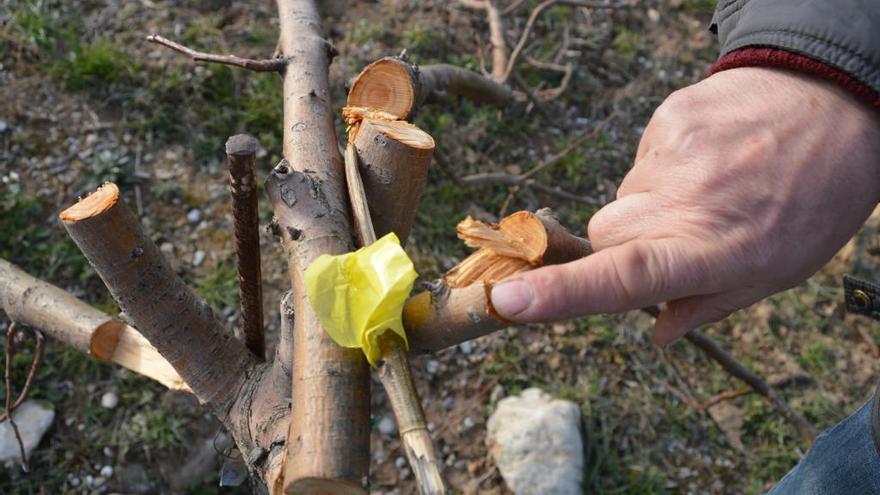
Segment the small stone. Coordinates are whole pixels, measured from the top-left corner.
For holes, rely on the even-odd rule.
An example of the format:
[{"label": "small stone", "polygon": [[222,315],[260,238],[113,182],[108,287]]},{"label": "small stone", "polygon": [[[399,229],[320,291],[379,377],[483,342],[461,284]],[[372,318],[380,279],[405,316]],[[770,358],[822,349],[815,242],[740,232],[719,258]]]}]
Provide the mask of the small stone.
[{"label": "small stone", "polygon": [[92,475],[86,475],[84,479],[86,486],[93,486],[94,484],[95,479],[94,478]]},{"label": "small stone", "polygon": [[104,485],[107,481],[106,477],[100,476],[95,478],[93,482],[95,487],[99,487]]},{"label": "small stone", "polygon": [[583,449],[580,428],[580,408],[573,402],[556,399],[537,388],[531,388],[522,392],[521,396],[513,396],[502,399],[487,423],[487,443],[489,451],[506,483],[515,495],[573,495],[582,493],[581,484],[583,473]]},{"label": "small stone", "polygon": [[173,244],[169,242],[163,242],[160,246],[160,250],[164,256],[170,256],[174,254],[175,249]]},{"label": "small stone", "polygon": [[463,426],[465,429],[469,429],[473,427],[475,424],[474,420],[469,416],[466,416],[463,421]]},{"label": "small stone", "polygon": [[462,343],[459,345],[461,351],[465,354],[469,354],[473,352],[474,346],[473,342],[471,341],[466,341]]},{"label": "small stone", "polygon": [[81,483],[82,482],[80,478],[78,477],[73,477],[69,479],[69,482],[72,487],[78,487]]},{"label": "small stone", "polygon": [[0,121],[0,133],[3,133],[7,131],[8,130],[8,126],[6,122],[1,120]]},{"label": "small stone", "polygon": [[439,361],[433,360],[429,360],[426,365],[426,369],[429,374],[435,374],[439,371],[440,365]]},{"label": "small stone", "polygon": [[187,212],[186,217],[188,222],[192,224],[198,223],[201,219],[201,211],[197,208],[193,208]]},{"label": "small stone", "polygon": [[106,465],[102,467],[100,471],[100,475],[106,478],[110,478],[113,474],[113,467],[108,465]]},{"label": "small stone", "polygon": [[192,261],[192,265],[197,267],[201,265],[205,260],[207,255],[206,256],[206,252],[202,250],[199,250],[194,253]]},{"label": "small stone", "polygon": [[442,404],[443,408],[448,411],[452,410],[454,406],[454,399],[451,397],[445,398]]},{"label": "small stone", "polygon": [[395,460],[395,465],[398,469],[402,469],[406,467],[407,466],[407,462],[405,458],[403,457],[397,457]]},{"label": "small stone", "polygon": [[[55,418],[55,411],[46,407],[33,400],[27,400],[14,410],[13,417],[17,425],[25,452],[25,457],[28,459]],[[20,459],[20,449],[18,441],[9,421],[4,421],[0,426],[0,462]]]},{"label": "small stone", "polygon": [[111,391],[108,391],[103,394],[101,398],[101,406],[106,409],[113,409],[117,406],[119,402],[119,398],[117,394]]},{"label": "small stone", "polygon": [[390,436],[397,433],[397,429],[395,421],[390,417],[386,416],[381,419],[379,423],[378,428],[381,434]]}]

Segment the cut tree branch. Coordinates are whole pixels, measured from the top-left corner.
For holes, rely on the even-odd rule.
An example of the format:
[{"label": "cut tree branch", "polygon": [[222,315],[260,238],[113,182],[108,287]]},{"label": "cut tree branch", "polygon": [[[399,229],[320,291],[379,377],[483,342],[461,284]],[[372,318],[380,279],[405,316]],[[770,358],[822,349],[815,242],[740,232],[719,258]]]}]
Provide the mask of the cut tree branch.
[{"label": "cut tree branch", "polygon": [[106,183],[95,192],[59,214],[66,230],[109,289],[116,302],[147,339],[177,371],[207,408],[225,422],[230,409],[256,363],[247,349],[225,330],[208,305],[202,300],[176,275],[151,239],[143,232],[140,221],[119,197],[119,191],[113,183]]},{"label": "cut tree branch", "polygon": [[361,122],[353,144],[357,152],[360,176],[363,180],[363,186],[369,206],[376,238],[381,237],[390,232],[395,232],[402,244],[406,243],[418,209],[418,203],[427,181],[427,175],[435,144],[430,135],[413,125],[403,121],[390,121],[366,119]]},{"label": "cut tree branch", "polygon": [[148,42],[165,46],[190,57],[193,61],[198,62],[214,63],[239,67],[256,72],[282,72],[288,61],[283,58],[264,59],[260,60],[243,58],[233,55],[225,55],[211,54],[195,50],[156,34],[145,37]]},{"label": "cut tree branch", "polygon": [[328,82],[328,66],[335,51],[323,36],[315,2],[308,0],[277,0],[280,29],[278,48],[283,57],[289,61],[283,77],[283,160],[267,178],[266,185],[288,258],[296,317],[293,328],[292,402],[283,483],[286,493],[365,493],[369,467],[369,435],[370,379],[368,365],[361,351],[339,347],[326,333],[306,298],[302,272],[321,254],[341,254],[354,250],[346,198],[343,166],[337,143]]},{"label": "cut tree branch", "polygon": [[451,93],[478,102],[503,107],[513,102],[513,94],[509,88],[475,72],[448,64],[440,64],[417,67],[397,57],[385,57],[370,64],[353,80],[347,102],[347,107],[359,107],[382,111],[399,120],[410,120],[420,106],[427,100],[445,92]]},{"label": "cut tree branch", "polygon": [[118,319],[104,313],[57,287],[33,277],[7,261],[0,259],[0,306],[11,319],[35,328],[83,353],[89,354],[100,360],[111,361],[139,374],[157,381],[172,390],[191,391],[177,372],[139,332]]},{"label": "cut tree branch", "polygon": [[241,324],[246,346],[260,360],[265,359],[265,347],[263,329],[261,264],[260,257],[258,201],[255,171],[255,160],[258,143],[252,136],[240,134],[229,138],[226,143],[233,214],[233,228],[237,261],[240,302],[241,308]]}]

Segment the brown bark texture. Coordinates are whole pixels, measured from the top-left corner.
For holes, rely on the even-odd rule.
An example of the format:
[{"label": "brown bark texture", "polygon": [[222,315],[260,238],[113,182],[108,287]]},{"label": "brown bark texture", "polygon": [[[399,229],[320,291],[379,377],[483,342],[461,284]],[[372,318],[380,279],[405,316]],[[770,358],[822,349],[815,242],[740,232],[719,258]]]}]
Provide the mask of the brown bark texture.
[{"label": "brown bark texture", "polygon": [[426,184],[428,171],[435,143],[429,134],[406,122],[365,119],[360,124],[354,143],[359,160],[359,167],[376,237],[381,237],[390,232],[395,232],[402,243],[406,242],[413,224],[421,195]]},{"label": "brown bark texture", "polygon": [[241,328],[247,348],[261,361],[265,358],[265,348],[263,328],[261,264],[260,255],[258,199],[255,172],[255,160],[258,143],[252,136],[240,134],[229,138],[226,143],[226,149],[232,199],[235,248],[237,260],[239,290],[241,310]]},{"label": "brown bark texture", "polygon": [[386,112],[401,120],[411,120],[418,108],[428,100],[447,92],[475,101],[501,107],[509,105],[514,99],[512,91],[504,85],[470,70],[447,64],[439,64],[417,67],[397,57],[386,57],[370,64],[356,77],[351,86],[347,106],[362,107]]},{"label": "brown bark texture", "polygon": [[266,185],[289,261],[296,318],[293,327],[292,402],[284,474],[284,488],[287,493],[364,493],[368,479],[370,382],[367,362],[360,350],[338,347],[322,327],[306,298],[303,280],[303,271],[321,254],[340,254],[353,250],[348,204],[345,199],[344,173],[333,123],[328,82],[328,67],[334,50],[323,35],[315,2],[303,0],[277,0],[280,22],[279,51],[289,61],[283,75],[284,113],[283,160],[268,177]]},{"label": "brown bark texture", "polygon": [[224,329],[209,306],[194,294],[173,271],[150,238],[142,231],[140,222],[131,210],[120,200],[118,190],[114,184],[109,183],[60,214],[66,230],[109,289],[111,294],[130,320],[179,373],[203,404],[222,420],[226,419],[228,412],[255,363],[249,352]]}]

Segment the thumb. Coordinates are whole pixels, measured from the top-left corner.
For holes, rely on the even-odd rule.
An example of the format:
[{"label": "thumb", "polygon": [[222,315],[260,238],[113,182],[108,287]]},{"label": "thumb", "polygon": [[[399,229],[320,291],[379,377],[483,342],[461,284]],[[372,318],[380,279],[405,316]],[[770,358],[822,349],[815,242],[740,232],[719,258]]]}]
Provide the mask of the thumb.
[{"label": "thumb", "polygon": [[705,282],[705,270],[697,268],[700,264],[684,257],[685,243],[677,238],[647,241],[633,241],[607,248],[587,257],[567,264],[548,266],[524,273],[503,281],[492,288],[491,299],[495,311],[501,316],[515,322],[536,322],[551,321],[589,314],[620,312],[694,294]]}]

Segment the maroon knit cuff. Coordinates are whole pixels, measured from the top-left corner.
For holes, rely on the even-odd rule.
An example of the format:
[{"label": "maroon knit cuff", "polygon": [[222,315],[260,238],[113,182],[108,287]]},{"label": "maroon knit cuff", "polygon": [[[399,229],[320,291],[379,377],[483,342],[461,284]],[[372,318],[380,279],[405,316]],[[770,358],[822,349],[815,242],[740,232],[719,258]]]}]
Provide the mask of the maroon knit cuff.
[{"label": "maroon knit cuff", "polygon": [[835,83],[874,108],[880,110],[880,94],[876,91],[844,72],[812,58],[777,48],[755,47],[746,47],[729,53],[718,60],[709,70],[710,75],[729,69],[741,67],[772,67],[789,69],[817,76]]}]

